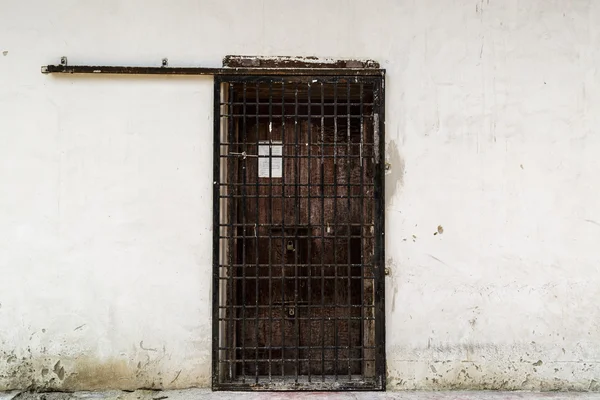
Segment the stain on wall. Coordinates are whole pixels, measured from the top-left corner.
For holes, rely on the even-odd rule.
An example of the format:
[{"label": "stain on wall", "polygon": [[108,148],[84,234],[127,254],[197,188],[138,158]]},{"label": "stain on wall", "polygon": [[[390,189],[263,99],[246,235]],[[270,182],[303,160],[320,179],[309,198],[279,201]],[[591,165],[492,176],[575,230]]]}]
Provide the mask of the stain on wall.
[{"label": "stain on wall", "polygon": [[597,365],[591,370],[583,366],[567,366],[568,374],[558,374],[559,368],[544,370],[530,368],[517,361],[509,361],[505,363],[489,362],[484,361],[480,363],[450,360],[445,361],[417,362],[407,363],[405,373],[398,370],[388,370],[388,390],[513,390],[546,391],[598,391],[600,387],[597,379],[600,369]]},{"label": "stain on wall", "polygon": [[194,368],[184,370],[169,367],[169,363],[160,363],[164,358],[168,358],[168,354],[163,354],[158,357],[140,357],[139,362],[137,359],[113,358],[102,360],[92,357],[84,356],[75,358],[50,356],[44,357],[18,357],[11,353],[3,352],[0,358],[0,391],[19,390],[36,390],[40,391],[53,390],[69,391],[119,389],[124,390],[147,389],[173,389],[209,386],[209,381],[205,367],[209,360],[204,363],[200,363]]},{"label": "stain on wall", "polygon": [[385,197],[385,202],[386,206],[391,205],[392,201],[398,190],[402,188],[404,184],[405,166],[404,160],[401,156],[397,145],[394,140],[390,140],[386,145],[386,159],[387,169],[385,179],[386,190]]},{"label": "stain on wall", "polygon": [[588,361],[573,362],[582,346],[575,346],[569,349],[557,348],[549,344],[541,345],[536,342],[506,345],[472,342],[457,344],[440,343],[430,337],[421,348],[393,347],[388,351],[388,390],[489,390],[576,391],[596,391],[600,388],[597,377],[600,372],[600,363],[594,360]]}]

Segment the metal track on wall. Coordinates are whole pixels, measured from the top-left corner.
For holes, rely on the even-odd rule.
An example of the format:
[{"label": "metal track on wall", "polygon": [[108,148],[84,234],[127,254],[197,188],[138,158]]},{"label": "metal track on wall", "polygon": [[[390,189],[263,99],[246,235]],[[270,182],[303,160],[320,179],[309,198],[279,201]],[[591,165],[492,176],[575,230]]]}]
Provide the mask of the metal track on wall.
[{"label": "metal track on wall", "polygon": [[[378,68],[378,64],[363,63],[366,67],[340,67],[339,63],[330,65],[319,63],[307,64],[303,66],[288,66],[292,65],[301,65],[296,63],[263,63],[256,67],[252,66],[242,66],[248,63],[234,62],[227,58],[223,61],[236,66],[217,67],[170,67],[166,58],[162,60],[162,66],[118,66],[96,65],[68,65],[67,57],[61,57],[61,64],[41,66],[41,73],[46,74],[114,74],[137,75],[210,75],[214,76],[225,75],[245,75],[260,76],[269,75],[292,76],[304,76],[308,75],[333,76],[341,75],[348,76],[382,76],[386,71]],[[348,63],[348,65],[357,65],[356,61],[354,64]]]}]

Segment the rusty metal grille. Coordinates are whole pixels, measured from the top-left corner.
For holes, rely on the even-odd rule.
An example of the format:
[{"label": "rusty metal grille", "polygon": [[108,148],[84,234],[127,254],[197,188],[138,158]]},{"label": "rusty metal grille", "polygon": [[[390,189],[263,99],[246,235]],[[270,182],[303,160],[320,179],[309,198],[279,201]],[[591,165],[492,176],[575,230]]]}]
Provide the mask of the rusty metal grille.
[{"label": "rusty metal grille", "polygon": [[213,388],[217,390],[383,390],[385,386],[384,284],[383,279],[384,233],[383,181],[384,105],[383,76],[216,76],[215,80],[213,312]]}]

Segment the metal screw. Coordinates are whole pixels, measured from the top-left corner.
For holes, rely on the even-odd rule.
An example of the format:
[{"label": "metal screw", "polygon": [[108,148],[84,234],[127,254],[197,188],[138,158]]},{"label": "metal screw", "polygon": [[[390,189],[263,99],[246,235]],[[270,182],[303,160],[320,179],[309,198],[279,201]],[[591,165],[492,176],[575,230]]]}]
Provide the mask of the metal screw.
[{"label": "metal screw", "polygon": [[162,67],[167,67],[168,65],[168,58],[163,58],[162,61]]},{"label": "metal screw", "polygon": [[60,64],[63,66],[67,66],[67,58],[66,56],[62,56],[60,60]]},{"label": "metal screw", "polygon": [[391,271],[390,272],[390,268],[385,268],[384,270],[384,274],[387,276],[389,276]]}]

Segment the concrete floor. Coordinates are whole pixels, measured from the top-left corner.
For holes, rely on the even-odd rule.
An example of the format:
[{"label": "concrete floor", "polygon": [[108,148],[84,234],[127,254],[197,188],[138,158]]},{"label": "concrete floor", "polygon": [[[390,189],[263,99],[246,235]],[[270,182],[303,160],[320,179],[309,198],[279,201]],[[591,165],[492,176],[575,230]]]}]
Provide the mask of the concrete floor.
[{"label": "concrete floor", "polygon": [[385,399],[414,400],[473,400],[477,399],[490,400],[521,400],[534,399],[557,400],[571,399],[586,400],[600,400],[600,393],[558,392],[545,392],[541,393],[523,392],[462,392],[458,391],[446,392],[335,392],[326,393],[322,392],[213,392],[207,389],[191,389],[187,390],[163,391],[145,391],[123,392],[119,391],[59,393],[0,392],[0,400],[192,400],[215,399],[246,399],[250,400],[265,399],[275,400],[286,399],[318,400],[316,399],[333,400],[351,399],[356,400]]}]

